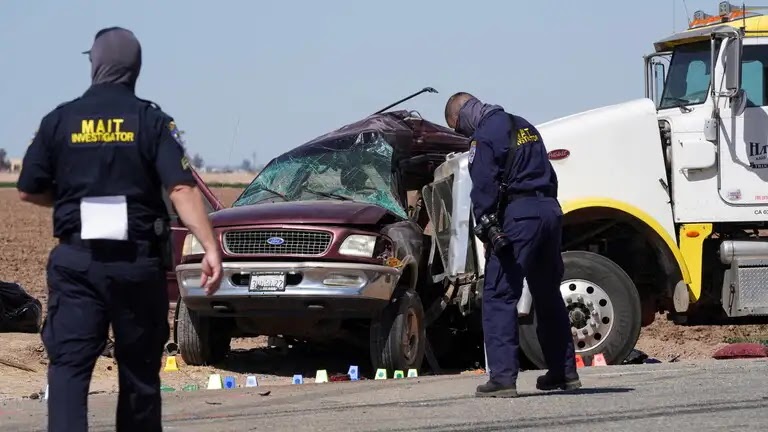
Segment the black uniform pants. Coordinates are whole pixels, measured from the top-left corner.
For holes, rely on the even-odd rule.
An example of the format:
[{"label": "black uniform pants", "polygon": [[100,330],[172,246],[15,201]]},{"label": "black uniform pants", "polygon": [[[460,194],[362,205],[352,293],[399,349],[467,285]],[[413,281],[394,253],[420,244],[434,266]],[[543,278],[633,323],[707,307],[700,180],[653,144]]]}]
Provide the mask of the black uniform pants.
[{"label": "black uniform pants", "polygon": [[48,431],[87,432],[87,398],[92,374],[96,361],[105,349],[110,323],[113,329],[119,378],[119,391],[115,431],[162,431],[161,419],[160,370],[164,346],[169,336],[168,305],[165,276],[159,255],[149,243],[135,243],[100,241],[85,245],[80,242],[61,243],[51,251],[47,268],[47,277],[49,289],[48,309],[42,332],[42,339],[49,357],[48,380],[49,389],[48,410]]},{"label": "black uniform pants", "polygon": [[509,205],[506,211],[503,229],[512,244],[498,256],[488,245],[486,260],[482,313],[483,329],[491,380],[503,385],[516,384],[519,368],[518,350],[519,346],[519,334],[517,305],[522,293],[523,277],[527,280],[538,322],[537,335],[544,354],[548,369],[557,376],[576,372],[573,340],[571,335],[569,317],[559,289],[564,270],[561,254],[562,213],[556,200],[549,198],[527,198]]}]

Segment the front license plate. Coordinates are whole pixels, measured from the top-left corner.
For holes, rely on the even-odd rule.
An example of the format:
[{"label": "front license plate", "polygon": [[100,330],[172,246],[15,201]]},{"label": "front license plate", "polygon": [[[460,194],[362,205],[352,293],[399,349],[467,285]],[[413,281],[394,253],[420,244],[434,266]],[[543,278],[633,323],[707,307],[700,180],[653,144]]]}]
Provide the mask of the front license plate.
[{"label": "front license plate", "polygon": [[251,275],[249,291],[267,292],[284,291],[285,289],[285,273],[255,273]]}]

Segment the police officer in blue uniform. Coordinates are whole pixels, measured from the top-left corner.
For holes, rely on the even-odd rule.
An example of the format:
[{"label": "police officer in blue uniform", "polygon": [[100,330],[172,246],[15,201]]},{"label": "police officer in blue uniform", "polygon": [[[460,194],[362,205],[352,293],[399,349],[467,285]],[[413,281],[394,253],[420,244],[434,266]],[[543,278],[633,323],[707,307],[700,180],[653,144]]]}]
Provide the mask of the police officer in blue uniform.
[{"label": "police officer in blue uniform", "polygon": [[166,272],[170,269],[168,211],[161,190],[165,188],[182,221],[202,243],[205,250],[203,282],[211,295],[218,288],[221,276],[221,260],[209,220],[173,119],[152,102],[136,98],[135,87],[141,65],[141,46],[131,31],[115,27],[100,30],[89,53],[92,66],[92,85],[81,97],[59,106],[45,116],[24,157],[18,185],[21,200],[53,209],[53,232],[60,242],[50,253],[47,269],[49,292],[46,317],[41,336],[49,358],[48,431],[87,431],[87,398],[93,367],[105,347],[110,323],[114,334],[119,386],[116,431],[161,431],[160,371],[163,349],[169,335]]},{"label": "police officer in blue uniform", "polygon": [[518,349],[519,345],[517,304],[522,293],[523,277],[527,278],[538,321],[538,338],[546,359],[548,372],[538,378],[536,387],[541,390],[574,389],[581,386],[575,363],[574,346],[570,330],[569,318],[559,288],[564,269],[561,254],[562,213],[557,197],[558,184],[555,172],[548,159],[544,143],[537,129],[522,117],[506,113],[502,107],[483,103],[469,93],[459,92],[450,97],[446,105],[445,115],[448,125],[457,132],[470,138],[469,171],[473,183],[471,198],[476,222],[475,233],[486,247],[486,263],[483,296],[482,318],[490,380],[477,388],[476,395],[480,397],[517,397],[516,382],[519,370]]}]

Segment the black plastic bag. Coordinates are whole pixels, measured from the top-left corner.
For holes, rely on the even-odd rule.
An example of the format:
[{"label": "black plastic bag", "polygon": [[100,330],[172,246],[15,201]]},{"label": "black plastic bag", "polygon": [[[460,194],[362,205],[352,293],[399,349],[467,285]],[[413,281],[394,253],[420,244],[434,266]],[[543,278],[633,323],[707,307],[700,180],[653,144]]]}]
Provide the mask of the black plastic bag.
[{"label": "black plastic bag", "polygon": [[0,281],[0,333],[39,333],[42,320],[42,305],[40,301],[29,295],[19,284]]}]

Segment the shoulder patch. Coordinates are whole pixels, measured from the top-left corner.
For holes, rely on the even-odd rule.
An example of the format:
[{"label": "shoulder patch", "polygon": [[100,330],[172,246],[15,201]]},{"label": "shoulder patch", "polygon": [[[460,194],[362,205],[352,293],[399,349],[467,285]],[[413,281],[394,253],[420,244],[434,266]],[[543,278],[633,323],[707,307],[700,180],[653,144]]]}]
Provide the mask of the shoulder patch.
[{"label": "shoulder patch", "polygon": [[189,159],[185,154],[181,159],[181,165],[182,169],[186,171],[190,169],[191,165]]},{"label": "shoulder patch", "polygon": [[172,137],[184,148],[185,144],[182,138],[182,132],[178,129],[174,120],[171,120],[168,124],[167,126],[169,130]]},{"label": "shoulder patch", "polygon": [[476,144],[477,144],[476,140],[472,140],[470,144],[470,148],[468,158],[468,162],[471,164],[473,161],[475,154],[476,148]]},{"label": "shoulder patch", "polygon": [[533,132],[530,127],[527,127],[518,129],[517,140],[517,145],[519,146],[525,144],[541,141],[539,136],[538,133]]}]

